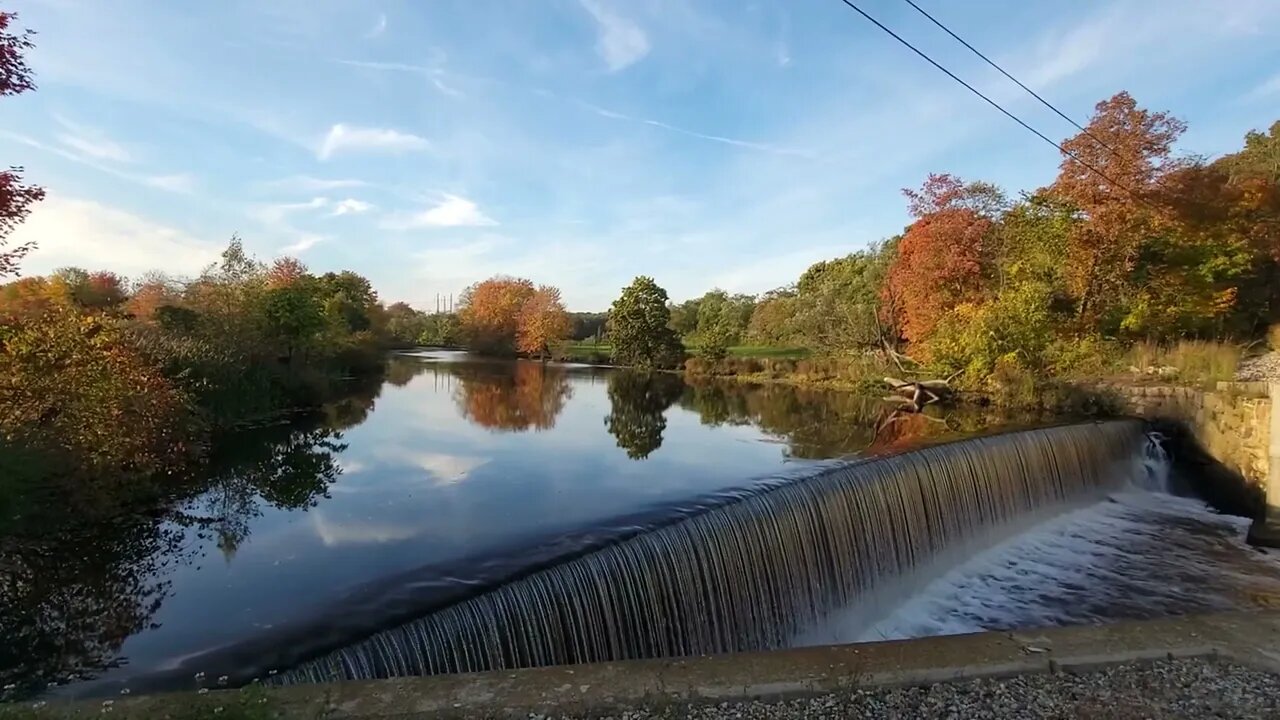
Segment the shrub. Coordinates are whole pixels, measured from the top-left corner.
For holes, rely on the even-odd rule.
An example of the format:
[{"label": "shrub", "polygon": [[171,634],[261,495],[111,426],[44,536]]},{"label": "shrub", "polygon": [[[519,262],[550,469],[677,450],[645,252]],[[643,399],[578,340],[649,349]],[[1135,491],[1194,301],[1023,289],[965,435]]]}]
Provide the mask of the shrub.
[{"label": "shrub", "polygon": [[981,388],[1000,360],[1011,355],[1016,356],[1020,367],[1032,371],[1041,371],[1046,363],[1046,351],[1055,337],[1047,287],[1036,284],[1026,284],[1004,293],[990,302],[960,304],[942,317],[928,343],[927,354],[938,373],[947,376],[960,372],[960,384],[965,387]]},{"label": "shrub", "polygon": [[69,308],[60,308],[5,325],[0,331],[0,396],[7,398],[0,408],[0,439],[17,447],[55,454],[66,454],[80,473],[94,478],[110,477],[113,470],[130,469],[144,474],[166,468],[190,441],[188,398],[165,377],[161,370],[131,344],[119,321],[96,315],[82,315]]}]

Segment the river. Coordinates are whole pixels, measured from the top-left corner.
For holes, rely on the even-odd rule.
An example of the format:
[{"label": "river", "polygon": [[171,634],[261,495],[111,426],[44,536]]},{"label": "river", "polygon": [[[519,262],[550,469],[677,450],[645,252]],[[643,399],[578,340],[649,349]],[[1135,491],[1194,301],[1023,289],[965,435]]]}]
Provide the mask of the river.
[{"label": "river", "polygon": [[[13,642],[0,655],[0,671],[9,681],[55,683],[77,694],[146,683],[139,678],[183,672],[220,653],[262,670],[271,666],[286,631],[357,636],[413,617],[414,608],[444,602],[448,594],[534,563],[622,538],[664,513],[695,513],[701,505],[764,484],[805,476],[847,457],[875,455],[1037,420],[978,410],[929,415],[899,415],[874,398],[779,385],[687,384],[674,375],[645,376],[599,367],[477,360],[458,353],[426,352],[393,357],[383,384],[365,388],[306,422],[246,433],[219,447],[197,491],[74,538],[59,538],[22,556],[30,586],[11,581],[0,615]],[[1195,500],[1114,497],[1109,504],[1080,508],[909,579],[875,605],[839,613],[798,640],[799,644],[965,631],[1030,624],[1057,624],[1272,604],[1280,594],[1280,566],[1243,548],[1241,520],[1214,515]],[[1212,598],[1162,594],[1148,574],[1179,557],[1191,559]],[[1099,583],[1113,588],[1092,604],[1052,602],[1059,584],[1096,598]],[[1112,561],[1118,580],[1099,579],[1101,559]],[[1158,542],[1163,532],[1177,532],[1178,543]]]}]

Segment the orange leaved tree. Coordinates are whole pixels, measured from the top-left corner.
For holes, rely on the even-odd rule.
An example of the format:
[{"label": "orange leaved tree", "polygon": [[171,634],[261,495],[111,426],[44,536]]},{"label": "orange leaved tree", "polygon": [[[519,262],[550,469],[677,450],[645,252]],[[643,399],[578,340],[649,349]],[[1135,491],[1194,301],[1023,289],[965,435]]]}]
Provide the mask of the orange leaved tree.
[{"label": "orange leaved tree", "polygon": [[518,317],[516,345],[520,352],[539,357],[544,357],[549,354],[551,346],[566,339],[571,332],[572,324],[563,304],[560,291],[552,286],[542,285],[525,302]]},{"label": "orange leaved tree", "polygon": [[1165,112],[1151,112],[1140,107],[1126,91],[1099,103],[1085,131],[1063,142],[1062,148],[1071,154],[1063,158],[1059,174],[1049,191],[1077,211],[1081,221],[1074,225],[1070,234],[1067,273],[1068,288],[1077,302],[1077,316],[1082,327],[1096,328],[1101,321],[1121,314],[1120,308],[1132,302],[1133,291],[1141,279],[1134,274],[1145,242],[1162,231],[1158,194],[1165,176],[1186,166],[1186,162],[1172,156],[1173,144],[1186,129],[1186,123]]},{"label": "orange leaved tree", "polygon": [[463,334],[470,349],[486,354],[509,355],[516,351],[516,340],[520,314],[525,304],[536,292],[533,283],[526,279],[503,276],[496,276],[470,286],[463,292],[460,303],[459,318]]}]

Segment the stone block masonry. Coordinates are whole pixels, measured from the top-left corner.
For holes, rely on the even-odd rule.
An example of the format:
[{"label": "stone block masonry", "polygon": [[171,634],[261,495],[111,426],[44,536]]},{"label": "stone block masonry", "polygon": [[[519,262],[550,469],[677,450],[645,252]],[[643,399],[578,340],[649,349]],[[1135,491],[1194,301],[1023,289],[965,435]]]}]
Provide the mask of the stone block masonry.
[{"label": "stone block masonry", "polygon": [[1182,440],[1194,440],[1194,446],[1175,442],[1188,482],[1214,505],[1226,511],[1245,514],[1256,519],[1249,541],[1262,545],[1280,548],[1280,413],[1274,410],[1275,399],[1280,398],[1280,382],[1222,382],[1212,391],[1186,387],[1123,385],[1113,386],[1128,413],[1155,421],[1171,423]]}]

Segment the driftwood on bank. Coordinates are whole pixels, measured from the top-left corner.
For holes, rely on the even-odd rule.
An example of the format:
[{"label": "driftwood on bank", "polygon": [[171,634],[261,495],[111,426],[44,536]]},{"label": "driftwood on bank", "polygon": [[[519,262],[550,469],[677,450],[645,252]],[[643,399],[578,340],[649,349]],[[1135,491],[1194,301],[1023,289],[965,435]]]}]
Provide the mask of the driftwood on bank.
[{"label": "driftwood on bank", "polygon": [[922,412],[925,406],[943,402],[951,395],[951,389],[948,381],[939,379],[909,382],[886,376],[884,380],[894,394],[885,398],[886,401],[897,403],[905,409],[915,412]]}]

